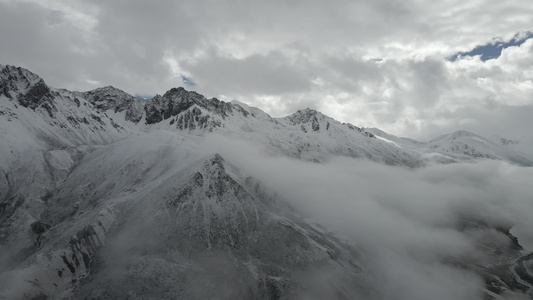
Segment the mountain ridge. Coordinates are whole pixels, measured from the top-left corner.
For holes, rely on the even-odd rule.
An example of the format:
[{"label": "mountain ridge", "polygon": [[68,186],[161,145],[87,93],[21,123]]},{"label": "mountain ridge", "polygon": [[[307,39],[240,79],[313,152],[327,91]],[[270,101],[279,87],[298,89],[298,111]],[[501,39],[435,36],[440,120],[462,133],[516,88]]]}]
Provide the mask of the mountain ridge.
[{"label": "mountain ridge", "polygon": [[[113,86],[108,86],[84,92],[73,92],[49,88],[39,76],[23,68],[11,66],[2,66],[0,90],[7,98],[17,98],[20,105],[34,109],[44,109],[51,118],[57,110],[54,99],[64,97],[80,106],[80,98],[87,101],[117,129],[149,131],[153,129],[178,130],[201,135],[205,132],[223,133],[226,126],[231,131],[260,132],[268,138],[273,136],[272,132],[291,127],[302,132],[306,137],[299,137],[304,140],[326,131],[334,124],[345,128],[367,138],[374,138],[375,144],[383,142],[378,148],[387,148],[386,153],[377,155],[382,149],[359,147],[367,142],[359,138],[359,145],[341,146],[342,150],[331,149],[324,151],[320,147],[327,148],[324,142],[311,138],[312,150],[326,154],[343,155],[353,157],[364,157],[390,164],[403,164],[412,167],[432,162],[432,157],[440,156],[436,162],[451,162],[485,158],[490,159],[504,160],[522,165],[533,165],[533,154],[514,153],[513,147],[507,144],[493,145],[499,144],[472,133],[462,130],[451,133],[453,141],[470,138],[470,142],[457,145],[438,145],[439,141],[443,143],[451,143],[443,135],[425,143],[405,138],[397,138],[378,129],[366,129],[347,123],[341,123],[315,110],[309,108],[298,111],[285,117],[273,118],[259,109],[236,103],[221,101],[215,98],[208,99],[194,91],[188,91],[182,87],[170,89],[162,95],[156,95],[150,99],[135,97]],[[298,145],[296,149],[290,149],[290,141],[276,137],[274,143],[281,144],[283,149],[277,149],[300,158],[304,145]],[[79,118],[73,115],[67,116],[69,122],[75,125],[95,120],[103,124],[102,117],[91,113],[89,118]],[[476,138],[481,139],[492,147],[490,151],[476,149],[481,145],[471,145]],[[354,139],[354,134],[335,139],[327,141],[334,144],[343,139]],[[303,159],[320,160],[319,156],[310,158],[304,156]],[[432,148],[436,155],[428,155]],[[413,149],[423,144],[423,149]],[[258,122],[252,122],[251,118],[257,118]],[[240,138],[251,139],[249,135]],[[404,157],[398,159],[398,152]],[[458,149],[464,146],[468,149]]]},{"label": "mountain ridge", "polygon": [[[248,173],[248,169],[235,167],[208,140],[214,136],[226,138],[238,155],[248,151],[264,151],[275,160],[312,162],[305,165],[321,166],[338,157],[362,161],[361,168],[368,161],[394,166],[394,171],[411,171],[431,164],[499,160],[527,166],[529,161],[511,149],[468,132],[451,133],[425,143],[399,138],[381,131],[339,122],[315,110],[303,109],[283,118],[273,118],[261,110],[242,103],[219,101],[177,87],[151,99],[134,97],[112,86],[79,93],[48,87],[40,77],[22,68],[0,66],[0,278],[0,299],[113,299],[127,297],[169,299],[184,298],[263,299],[326,298],[353,299],[383,299],[378,296],[381,280],[369,268],[364,245],[353,243],[299,215],[285,199]],[[450,266],[478,274],[485,284],[480,291],[489,300],[509,292],[531,293],[531,257],[524,254],[517,240],[506,227],[467,215],[450,226],[471,237],[485,255],[480,258],[438,256]],[[337,184],[324,191],[324,199],[328,204]],[[258,148],[240,149],[240,143],[252,144]],[[357,193],[349,197],[366,197]]]}]

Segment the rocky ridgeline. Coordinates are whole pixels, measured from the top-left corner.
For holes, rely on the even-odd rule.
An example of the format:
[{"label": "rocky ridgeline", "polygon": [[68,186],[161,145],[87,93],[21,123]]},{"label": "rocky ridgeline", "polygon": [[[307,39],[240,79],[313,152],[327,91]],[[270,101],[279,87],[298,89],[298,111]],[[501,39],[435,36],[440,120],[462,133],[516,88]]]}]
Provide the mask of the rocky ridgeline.
[{"label": "rocky ridgeline", "polygon": [[[170,118],[170,124],[179,130],[193,130],[198,129],[210,131],[218,127],[224,127],[223,120],[235,113],[245,117],[256,117],[239,105],[228,103],[215,98],[207,99],[202,95],[193,91],[187,91],[183,87],[173,88],[162,95],[157,95],[150,99],[131,96],[123,91],[112,86],[107,86],[84,92],[73,92],[70,100],[74,101],[80,106],[80,98],[87,100],[98,111],[104,113],[110,111],[116,113],[125,112],[125,120],[136,124],[144,120],[145,125],[150,125],[159,123]],[[40,106],[44,107],[52,117],[55,109],[54,103],[59,97],[59,93],[53,91],[45,84],[44,80],[37,75],[23,68],[10,66],[3,66],[0,73],[0,93],[11,99],[17,99],[22,106],[34,109]],[[304,109],[284,118],[290,125],[298,125],[303,132],[317,132],[321,130],[329,130],[331,121],[338,122],[312,109]],[[343,124],[348,128],[369,137],[374,137],[372,133],[351,124]]]},{"label": "rocky ridgeline", "polygon": [[125,119],[134,123],[138,123],[142,119],[146,103],[145,99],[138,97],[134,97],[118,89],[111,86],[106,87],[100,88],[82,93],[84,94],[82,95],[100,111],[105,112],[110,110],[116,113],[125,111]]},{"label": "rocky ridgeline", "polygon": [[19,104],[34,110],[39,107],[43,108],[52,116],[55,109],[53,98],[57,95],[53,95],[49,87],[45,84],[44,80],[37,75],[23,68],[11,66],[1,66],[0,75],[0,96],[3,95],[11,99],[16,99]]},{"label": "rocky ridgeline", "polygon": [[[496,144],[484,138],[466,131],[460,131],[440,137],[426,143],[422,143],[406,139],[400,139],[377,130],[361,128],[351,124],[339,122],[315,110],[307,108],[283,118],[273,118],[256,108],[251,108],[244,104],[223,102],[215,98],[208,99],[199,93],[181,88],[173,88],[163,94],[147,99],[132,96],[112,86],[104,87],[81,93],[49,88],[40,77],[26,69],[10,66],[2,66],[0,72],[0,94],[22,106],[47,115],[46,122],[75,137],[70,138],[86,141],[85,135],[93,135],[92,139],[114,140],[117,135],[123,137],[128,129],[150,131],[150,128],[182,131],[198,135],[208,132],[226,133],[262,144],[284,154],[308,160],[321,160],[320,155],[336,155],[369,159],[387,164],[414,167],[424,166],[428,163],[449,163],[484,159],[503,160],[526,166],[533,165],[533,158],[510,149],[516,142],[500,142]],[[12,116],[17,112],[0,110],[0,114]],[[89,132],[80,134],[76,132],[84,128]],[[64,114],[64,120],[56,115]]]},{"label": "rocky ridgeline", "polygon": [[[322,129],[323,130],[329,130],[332,123],[337,123],[339,122],[315,110],[308,108],[303,110],[299,110],[295,113],[284,118],[289,124],[296,125],[300,125],[301,130],[307,134],[309,128],[314,132],[318,132]],[[342,123],[342,125],[367,137],[372,138],[376,137],[370,132],[365,131],[364,129],[353,125],[349,123]]]}]

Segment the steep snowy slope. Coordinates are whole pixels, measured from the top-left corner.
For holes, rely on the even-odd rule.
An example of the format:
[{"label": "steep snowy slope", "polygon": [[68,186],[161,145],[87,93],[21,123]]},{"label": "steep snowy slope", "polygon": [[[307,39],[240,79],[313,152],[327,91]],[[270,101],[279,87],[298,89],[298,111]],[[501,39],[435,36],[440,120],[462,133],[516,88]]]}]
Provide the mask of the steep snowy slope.
[{"label": "steep snowy slope", "polygon": [[[5,198],[13,197],[17,192],[17,187],[22,185],[26,189],[30,189],[32,182],[15,183],[19,181],[29,180],[28,173],[34,170],[39,173],[54,173],[48,170],[65,171],[77,159],[79,152],[86,152],[87,148],[91,148],[113,142],[128,135],[128,130],[119,125],[104,114],[95,109],[92,104],[72,92],[50,88],[36,75],[24,69],[10,66],[0,66],[0,140],[0,172],[4,180],[10,182],[10,196],[4,189],[0,190],[0,195]],[[17,173],[24,173],[26,178],[17,178]],[[49,176],[51,181],[60,180]]]},{"label": "steep snowy slope", "polygon": [[[86,144],[106,144],[126,135],[127,131],[104,114],[99,111],[78,93],[50,88],[36,75],[24,69],[10,66],[0,66],[0,95],[1,99],[0,104],[0,114],[6,117],[2,118],[4,124],[3,128],[24,128],[41,142],[49,146],[76,146]],[[13,126],[8,126],[6,122],[13,122]]]},{"label": "steep snowy slope", "polygon": [[102,113],[97,111],[89,102],[72,92],[50,88],[36,75],[24,69],[10,66],[0,66],[0,248],[3,252],[7,245],[21,245],[32,239],[27,230],[16,230],[20,226],[29,226],[41,213],[46,199],[57,184],[64,180],[82,156],[100,145],[111,143],[128,135],[128,130],[119,125]]},{"label": "steep snowy slope", "polygon": [[329,155],[336,155],[365,158],[394,165],[406,165],[410,167],[415,167],[421,164],[411,155],[376,139],[372,135],[357,127],[350,124],[342,124],[318,112],[309,109],[303,110],[285,118],[275,119],[256,108],[251,108],[241,103],[226,103],[215,98],[207,99],[198,93],[186,91],[182,88],[170,90],[162,96],[157,95],[146,104],[144,126],[129,124],[135,128],[144,131],[158,130],[162,129],[176,131],[182,131],[197,135],[203,135],[207,132],[213,132],[264,145],[270,148],[272,152],[310,160],[320,161]]},{"label": "steep snowy slope", "polygon": [[324,269],[339,275],[321,287],[334,290],[345,298],[358,298],[364,280],[355,249],[301,220],[269,193],[257,182],[226,163],[220,155],[207,152],[191,143],[191,137],[169,132],[154,132],[137,137],[127,139],[97,150],[87,155],[46,201],[46,208],[37,222],[40,230],[34,231],[35,241],[20,248],[9,247],[8,270],[0,275],[0,282],[5,288],[1,295],[8,298],[30,297],[44,295],[52,298],[71,297],[75,299],[117,299],[129,294],[141,298],[173,299],[178,298],[194,299],[218,297],[225,298],[292,299],[313,288],[306,282],[299,279],[298,274],[312,268]]}]

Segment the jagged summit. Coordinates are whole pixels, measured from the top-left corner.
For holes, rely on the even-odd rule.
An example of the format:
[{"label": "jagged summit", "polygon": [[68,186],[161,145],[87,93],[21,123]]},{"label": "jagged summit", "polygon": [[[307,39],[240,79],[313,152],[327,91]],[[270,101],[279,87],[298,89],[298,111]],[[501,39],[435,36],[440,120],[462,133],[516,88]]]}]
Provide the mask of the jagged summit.
[{"label": "jagged summit", "polygon": [[83,93],[83,94],[88,95],[106,95],[110,96],[115,95],[132,96],[131,95],[122,90],[111,85],[107,85],[109,86],[100,87],[84,92]]},{"label": "jagged summit", "polygon": [[[524,165],[533,165],[532,160],[508,148],[504,148],[470,132],[460,131],[437,138],[427,143],[395,137],[374,129],[367,129],[347,123],[342,123],[314,109],[305,108],[283,118],[273,118],[261,110],[239,102],[225,102],[215,98],[208,99],[195,91],[188,91],[183,87],[173,88],[150,99],[135,97],[113,86],[108,86],[80,93],[54,89],[47,86],[39,76],[22,68],[2,65],[0,75],[0,94],[10,101],[32,109],[43,116],[51,131],[56,126],[61,133],[51,134],[53,140],[61,139],[66,133],[70,140],[85,140],[88,135],[93,140],[112,140],[127,132],[123,130],[147,132],[158,130],[178,131],[196,135],[214,132],[258,143],[276,152],[303,159],[321,161],[324,155],[339,155],[351,157],[362,157],[389,164],[413,167],[424,165],[427,161],[452,162],[475,159],[492,159],[505,160]],[[10,111],[9,115],[15,115],[16,108],[7,108],[3,112]],[[86,127],[86,131],[80,135],[80,129]]]},{"label": "jagged summit", "polygon": [[297,125],[301,125],[302,131],[307,132],[308,130],[305,125],[310,125],[310,129],[315,132],[319,131],[321,127],[320,124],[325,122],[325,130],[329,129],[329,120],[333,120],[332,119],[315,110],[308,108],[303,110],[299,110],[293,114],[288,116],[283,119],[287,120],[290,124]]},{"label": "jagged summit", "polygon": [[[189,115],[186,119],[182,118],[174,121],[181,121],[182,127],[187,128],[194,123],[190,121],[191,116],[195,121],[199,121],[201,115],[203,110],[213,113],[223,118],[227,116],[228,111],[232,110],[232,105],[219,100],[215,98],[208,99],[194,91],[187,91],[182,87],[177,88],[173,88],[166,92],[163,96],[157,95],[147,102],[145,107],[146,115],[146,124],[154,124],[178,115],[182,113],[190,110]],[[200,124],[200,127],[205,128],[206,124]],[[181,122],[178,122],[178,127]]]},{"label": "jagged summit", "polygon": [[26,69],[19,67],[8,65],[0,65],[0,79],[2,84],[2,88],[11,88],[12,91],[17,91],[22,92],[26,89],[34,85],[45,81],[36,74]]},{"label": "jagged summit", "polygon": [[0,72],[0,95],[4,95],[8,98],[17,98],[20,105],[34,109],[46,102],[50,102],[52,97],[51,92],[47,85],[45,84],[44,80],[34,73],[20,67],[6,65],[1,67]]},{"label": "jagged summit", "polygon": [[295,124],[306,123],[310,121],[311,120],[319,118],[323,119],[326,118],[330,118],[313,109],[307,108],[302,110],[298,110],[294,113],[286,117],[285,118]]},{"label": "jagged summit", "polygon": [[185,89],[186,88],[179,86],[181,87],[176,87],[172,88],[163,94],[164,97],[175,98],[175,97],[191,99],[197,98],[195,99],[200,99],[204,98],[203,96],[195,91],[189,91]]},{"label": "jagged summit", "polygon": [[119,89],[112,86],[106,86],[83,92],[84,96],[99,109],[105,111],[113,108],[117,104],[121,104],[126,99],[136,98],[129,94]]},{"label": "jagged summit", "polygon": [[365,131],[364,129],[353,125],[349,123],[341,123],[330,117],[325,115],[320,112],[310,108],[306,108],[306,109],[298,111],[282,119],[287,121],[293,125],[300,125],[301,130],[305,132],[318,132],[322,130],[328,131],[333,124],[353,130],[369,138],[374,138],[374,135],[370,132]]},{"label": "jagged summit", "polygon": [[125,111],[125,120],[137,123],[142,119],[147,100],[139,97],[135,97],[119,89],[112,86],[107,86],[105,87],[99,88],[89,91],[83,93],[83,96],[100,111],[103,112],[110,110],[115,113],[117,113]]}]

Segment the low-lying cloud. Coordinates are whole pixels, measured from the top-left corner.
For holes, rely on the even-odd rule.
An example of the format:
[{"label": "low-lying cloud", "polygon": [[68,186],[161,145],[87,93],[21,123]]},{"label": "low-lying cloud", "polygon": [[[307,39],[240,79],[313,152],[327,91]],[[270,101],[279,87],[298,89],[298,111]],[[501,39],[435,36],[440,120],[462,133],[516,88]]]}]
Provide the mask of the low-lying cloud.
[{"label": "low-lying cloud", "polygon": [[[282,157],[269,156],[259,147],[216,136],[207,138],[206,145],[223,156],[230,163],[258,179],[285,199],[302,215],[323,225],[353,242],[364,254],[369,273],[382,299],[475,299],[481,297],[482,279],[472,272],[461,270],[443,262],[446,258],[469,257],[474,259],[481,256],[475,242],[488,238],[503,242],[507,241],[502,233],[488,229],[484,232],[463,231],[459,229],[463,221],[482,221],[492,227],[508,228],[517,225],[524,228],[533,228],[533,221],[527,213],[533,211],[533,168],[524,168],[497,161],[482,161],[477,163],[437,165],[415,170],[387,166],[367,161],[344,158],[332,158],[326,163],[318,164]],[[531,245],[533,235],[522,232],[518,241],[525,245]]]}]

